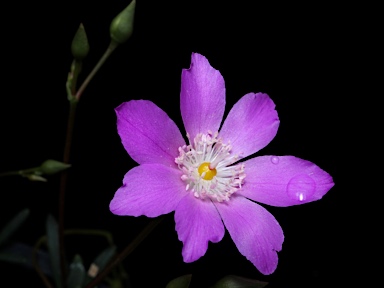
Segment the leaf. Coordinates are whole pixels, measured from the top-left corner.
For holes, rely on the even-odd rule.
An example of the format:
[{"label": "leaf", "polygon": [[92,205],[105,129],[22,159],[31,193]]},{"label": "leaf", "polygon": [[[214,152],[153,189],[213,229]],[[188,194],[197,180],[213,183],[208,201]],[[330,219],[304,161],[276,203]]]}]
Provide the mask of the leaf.
[{"label": "leaf", "polygon": [[0,251],[0,260],[3,261],[11,263],[19,264],[23,265],[27,265],[28,263],[28,258],[23,255],[19,255],[21,254],[14,251],[10,251],[9,247]]},{"label": "leaf", "polygon": [[188,288],[190,284],[192,275],[190,274],[186,275],[184,275],[179,277],[172,280],[167,284],[166,288]]},{"label": "leaf", "polygon": [[[34,248],[30,246],[23,243],[16,242],[9,245],[5,247],[0,250],[0,261],[4,261],[10,263],[18,264],[30,269],[34,269],[32,257],[33,252]],[[49,256],[45,251],[37,251],[37,258],[38,264],[40,268],[45,275],[51,276],[52,274]]]},{"label": "leaf", "polygon": [[80,255],[75,255],[73,262],[70,265],[69,269],[69,273],[67,281],[68,288],[81,288],[83,284],[85,277],[85,269],[82,262]]},{"label": "leaf", "polygon": [[115,254],[116,250],[116,247],[114,246],[110,246],[100,253],[93,262],[94,264],[98,266],[100,270],[103,270],[110,260]]},{"label": "leaf", "polygon": [[245,278],[233,275],[228,275],[219,280],[213,287],[214,288],[262,288],[269,284],[267,283],[269,282],[264,282],[257,280]]},{"label": "leaf", "polygon": [[51,261],[51,263],[53,275],[56,285],[57,288],[61,288],[62,287],[61,282],[61,276],[60,257],[59,244],[58,225],[56,221],[52,215],[48,215],[46,224],[47,242],[48,249]]},{"label": "leaf", "polygon": [[110,246],[104,250],[98,255],[90,266],[87,275],[86,283],[90,282],[99,272],[103,270],[108,263],[115,254],[116,250],[116,246]]},{"label": "leaf", "polygon": [[29,215],[30,212],[29,209],[25,209],[20,212],[12,219],[6,225],[1,231],[0,234],[0,246],[8,240],[18,228],[22,225]]}]

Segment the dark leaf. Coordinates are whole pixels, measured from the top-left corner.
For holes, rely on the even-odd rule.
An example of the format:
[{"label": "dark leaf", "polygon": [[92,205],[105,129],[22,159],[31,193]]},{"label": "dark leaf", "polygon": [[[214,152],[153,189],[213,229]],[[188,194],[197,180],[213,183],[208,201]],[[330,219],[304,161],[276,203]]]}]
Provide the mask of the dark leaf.
[{"label": "dark leaf", "polygon": [[[34,269],[32,259],[33,247],[27,245],[22,243],[13,243],[10,245],[5,247],[0,250],[0,260],[11,263],[19,264],[26,267],[30,269]],[[46,252],[42,251],[37,251],[37,258],[38,264],[43,273],[49,276],[52,276],[51,266],[49,256]]]},{"label": "dark leaf", "polygon": [[214,288],[262,288],[269,284],[268,283],[257,280],[244,278],[242,277],[232,275],[228,275],[223,278],[216,283],[213,287]]},{"label": "dark leaf", "polygon": [[166,288],[188,288],[190,284],[192,275],[190,274],[186,275],[184,275],[179,277],[172,280],[167,284]]},{"label": "dark leaf", "polygon": [[12,235],[24,222],[27,218],[28,217],[30,212],[29,209],[25,209],[20,212],[12,219],[6,225],[1,231],[0,234],[0,246],[6,242]]},{"label": "dark leaf", "polygon": [[83,265],[81,257],[79,255],[75,255],[73,262],[70,265],[69,269],[69,273],[67,282],[68,288],[81,288],[83,284],[85,277],[85,269]]},{"label": "dark leaf", "polygon": [[48,249],[51,261],[51,265],[53,273],[53,277],[55,281],[56,285],[57,288],[62,288],[61,281],[60,256],[59,246],[58,225],[56,221],[52,215],[48,215],[46,224],[47,242]]},{"label": "dark leaf", "polygon": [[116,250],[116,246],[110,246],[101,252],[95,259],[91,265],[88,271],[86,279],[86,283],[90,282],[96,275],[102,271],[111,259],[115,254]]}]

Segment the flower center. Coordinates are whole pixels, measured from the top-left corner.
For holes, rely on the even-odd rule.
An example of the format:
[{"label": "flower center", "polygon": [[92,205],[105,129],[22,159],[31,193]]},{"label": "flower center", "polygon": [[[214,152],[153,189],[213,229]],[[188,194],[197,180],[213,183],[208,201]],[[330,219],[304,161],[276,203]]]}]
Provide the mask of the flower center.
[{"label": "flower center", "polygon": [[204,162],[199,166],[198,171],[201,177],[205,180],[212,180],[215,175],[216,177],[217,171],[215,168],[211,169],[210,167],[210,163],[206,162]]},{"label": "flower center", "polygon": [[223,143],[221,138],[218,138],[218,132],[215,133],[209,132],[206,134],[199,133],[192,141],[187,133],[190,144],[179,147],[179,156],[175,158],[175,162],[183,173],[181,179],[186,182],[186,191],[190,190],[196,198],[204,199],[208,198],[214,201],[220,202],[229,200],[231,195],[241,188],[245,178],[244,167],[243,163],[231,165],[239,160],[238,155],[231,154],[231,145]]}]

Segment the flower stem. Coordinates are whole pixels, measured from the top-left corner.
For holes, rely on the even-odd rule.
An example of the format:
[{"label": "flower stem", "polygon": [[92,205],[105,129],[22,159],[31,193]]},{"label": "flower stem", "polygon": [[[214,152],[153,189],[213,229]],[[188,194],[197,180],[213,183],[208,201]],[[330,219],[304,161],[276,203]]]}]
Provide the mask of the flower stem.
[{"label": "flower stem", "polygon": [[86,288],[90,288],[95,286],[105,278],[108,274],[112,268],[113,268],[122,261],[141,243],[150,233],[163,219],[164,218],[155,218],[155,219],[151,221],[121,253],[115,256],[102,272],[97,275],[86,287]]},{"label": "flower stem", "polygon": [[6,172],[0,173],[0,177],[12,176],[16,175],[20,175],[20,172],[18,171],[10,171]]},{"label": "flower stem", "polygon": [[103,55],[90,73],[84,81],[78,90],[75,97],[78,101],[79,99],[86,88],[92,79],[108,58],[117,47],[118,45],[119,44],[112,40],[109,45],[107,49]]},{"label": "flower stem", "polygon": [[[107,49],[93,69],[82,84],[76,93],[76,86],[77,80],[81,67],[81,62],[73,61],[68,80],[66,84],[70,108],[67,125],[67,130],[64,150],[63,163],[69,164],[72,139],[77,104],[81,95],[88,85],[91,80],[119,44],[113,41],[112,40]],[[64,170],[61,174],[59,201],[59,238],[60,260],[62,283],[66,276],[65,250],[64,243],[64,223],[65,201],[65,193],[66,191],[68,172]]]},{"label": "flower stem", "polygon": [[[66,271],[65,257],[64,236],[64,222],[65,200],[65,194],[67,183],[68,172],[64,170],[61,174],[60,184],[59,203],[59,240],[60,258],[61,274],[63,278],[62,280],[65,279]],[[77,105],[77,101],[70,101],[70,108],[67,125],[67,129],[65,145],[64,150],[63,162],[68,164],[69,163],[72,140],[73,131],[75,120],[76,109]]]},{"label": "flower stem", "polygon": [[35,168],[31,168],[22,170],[17,170],[11,171],[0,173],[0,177],[13,176],[25,176],[29,174],[34,173],[40,167],[33,167]]},{"label": "flower stem", "polygon": [[38,262],[37,256],[39,249],[42,244],[46,242],[47,238],[46,236],[42,236],[37,242],[34,247],[32,254],[32,259],[33,265],[38,274],[42,280],[44,284],[47,288],[53,288],[53,286],[40,268]]},{"label": "flower stem", "polygon": [[82,62],[77,60],[74,60],[72,64],[71,70],[73,70],[72,73],[73,73],[72,76],[71,91],[71,95],[75,95],[76,91],[76,88],[78,77],[81,71],[82,66]]}]

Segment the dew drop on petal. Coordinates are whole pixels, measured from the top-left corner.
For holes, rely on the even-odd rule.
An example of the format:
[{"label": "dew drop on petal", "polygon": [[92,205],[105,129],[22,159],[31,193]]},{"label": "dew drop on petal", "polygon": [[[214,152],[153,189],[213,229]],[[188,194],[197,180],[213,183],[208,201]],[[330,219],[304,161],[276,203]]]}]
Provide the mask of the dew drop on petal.
[{"label": "dew drop on petal", "polygon": [[311,197],[314,193],[316,188],[316,184],[314,180],[309,176],[305,174],[299,174],[292,178],[289,182],[287,186],[287,193],[290,198],[300,201],[300,202],[305,201]]},{"label": "dew drop on petal", "polygon": [[279,157],[275,156],[272,156],[271,158],[271,162],[274,164],[278,164],[279,162]]}]

